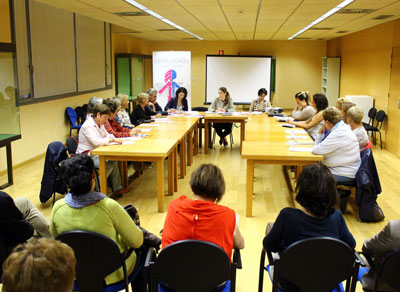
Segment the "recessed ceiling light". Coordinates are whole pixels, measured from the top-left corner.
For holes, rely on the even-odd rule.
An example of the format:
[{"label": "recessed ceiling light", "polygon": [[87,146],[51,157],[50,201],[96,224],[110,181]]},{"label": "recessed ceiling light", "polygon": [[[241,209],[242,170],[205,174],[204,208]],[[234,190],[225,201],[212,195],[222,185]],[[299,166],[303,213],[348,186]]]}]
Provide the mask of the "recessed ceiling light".
[{"label": "recessed ceiling light", "polygon": [[301,34],[313,26],[319,23],[328,17],[335,13],[339,10],[345,7],[351,3],[355,1],[356,0],[346,0],[341,3],[323,15],[308,25],[304,28],[299,31],[287,39],[290,40]]},{"label": "recessed ceiling light", "polygon": [[176,24],[169,20],[165,18],[153,11],[149,9],[137,2],[133,0],[123,0],[127,3],[130,4],[135,7],[142,10],[147,13],[169,25],[189,34],[195,37],[200,40],[202,40],[204,39],[191,32]]}]

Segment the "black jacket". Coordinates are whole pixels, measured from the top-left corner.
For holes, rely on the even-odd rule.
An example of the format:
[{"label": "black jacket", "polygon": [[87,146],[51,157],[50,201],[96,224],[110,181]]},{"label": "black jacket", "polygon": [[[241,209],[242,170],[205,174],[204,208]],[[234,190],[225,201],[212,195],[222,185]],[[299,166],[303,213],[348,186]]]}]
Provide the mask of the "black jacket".
[{"label": "black jacket", "polygon": [[68,158],[67,149],[62,142],[57,141],[49,144],[47,149],[43,175],[41,183],[40,198],[41,203],[45,203],[49,199],[52,197],[53,191],[64,195],[67,191],[67,187],[59,176],[59,163],[64,160]]},{"label": "black jacket", "polygon": [[356,203],[359,207],[359,216],[361,221],[377,221],[373,219],[377,212],[382,212],[379,207],[376,201],[377,199],[377,195],[382,192],[380,181],[371,149],[367,148],[361,152],[361,162],[360,167],[356,175]]},{"label": "black jacket", "polygon": [[[168,102],[164,109],[166,112],[169,109],[177,109],[177,105],[178,101],[177,98],[171,98]],[[188,103],[186,98],[183,98],[182,101],[183,111],[188,111]]]},{"label": "black jacket", "polygon": [[140,105],[136,105],[130,116],[131,123],[135,125],[136,126],[142,123],[143,120],[150,120],[152,115],[153,116],[157,114],[151,110],[147,105],[145,108],[145,110],[144,111]]}]

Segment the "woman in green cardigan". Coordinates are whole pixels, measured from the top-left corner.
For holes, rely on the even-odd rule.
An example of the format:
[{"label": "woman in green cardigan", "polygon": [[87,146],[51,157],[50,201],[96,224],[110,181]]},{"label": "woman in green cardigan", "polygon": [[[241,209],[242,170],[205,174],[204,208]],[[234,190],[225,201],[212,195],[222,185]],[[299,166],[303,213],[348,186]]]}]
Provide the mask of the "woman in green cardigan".
[{"label": "woman in green cardigan", "polygon": [[[139,248],[143,243],[143,234],[125,210],[114,200],[101,193],[94,191],[95,181],[96,176],[93,162],[90,156],[83,154],[78,154],[66,160],[61,167],[61,174],[70,191],[63,200],[58,200],[55,204],[52,211],[50,229],[54,237],[64,232],[72,230],[86,230],[102,234],[109,237],[117,243],[122,253],[130,248]],[[111,284],[123,280],[123,270],[121,268],[106,276],[105,280],[106,284]],[[136,255],[133,251],[127,260],[126,258],[126,265],[128,274],[132,272],[134,268],[136,260]]]}]

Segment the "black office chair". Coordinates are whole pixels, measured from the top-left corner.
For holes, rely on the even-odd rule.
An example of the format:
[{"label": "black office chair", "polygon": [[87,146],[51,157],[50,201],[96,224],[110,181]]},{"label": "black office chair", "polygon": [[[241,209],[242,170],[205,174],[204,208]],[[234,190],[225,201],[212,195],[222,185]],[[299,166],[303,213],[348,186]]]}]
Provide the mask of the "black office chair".
[{"label": "black office chair", "polygon": [[[395,250],[387,254],[382,264],[376,271],[374,281],[374,285],[373,292],[378,291],[379,283],[382,281],[389,286],[395,291],[400,291],[400,248],[399,250]],[[367,271],[368,273],[369,268],[361,268],[358,275],[358,279],[362,284],[362,277]],[[372,268],[374,265],[373,261],[367,257],[369,263]]]},{"label": "black office chair", "polygon": [[373,107],[368,111],[368,115],[369,119],[368,123],[364,123],[363,121],[363,124],[364,128],[368,131],[370,128],[371,127],[373,126],[375,118],[377,113],[377,109]]},{"label": "black office chair", "polygon": [[76,151],[78,146],[79,140],[78,136],[70,136],[72,137],[68,137],[66,141],[66,145],[68,149],[68,152],[70,157],[74,155],[75,155]]},{"label": "black office chair", "polygon": [[[144,265],[144,256],[138,251],[135,268],[132,273],[128,276],[125,261],[132,253],[133,249],[121,254],[118,245],[111,239],[104,235],[93,232],[82,230],[72,230],[59,235],[57,239],[71,247],[74,251],[77,263],[76,266],[76,282],[73,289],[83,292],[87,291],[90,292],[105,291],[110,292],[124,290],[129,291],[129,282],[131,285],[133,291],[134,289],[133,282],[135,278]],[[124,276],[124,280],[113,284],[106,285],[103,278],[122,266]]]},{"label": "black office chair", "polygon": [[[318,292],[340,291],[343,289],[342,282],[346,280],[346,286],[345,291],[350,292],[355,291],[358,272],[361,261],[358,255],[345,243],[336,239],[325,237],[318,237],[301,240],[294,243],[281,253],[279,257],[275,256],[269,251],[262,249],[260,264],[259,285],[259,292],[263,291],[263,282],[264,270],[268,271],[273,285],[272,292],[284,291],[277,287],[284,282],[287,285],[295,286],[299,291]],[[269,265],[265,267],[265,254],[268,254]]]},{"label": "black office chair", "polygon": [[386,116],[385,111],[381,110],[377,112],[376,117],[376,126],[372,126],[367,129],[366,128],[367,132],[371,132],[372,134],[374,145],[376,145],[376,132],[379,132],[380,137],[381,151],[382,149],[382,140],[381,131],[384,120]]},{"label": "black office chair", "polygon": [[160,290],[180,292],[198,292],[211,291],[217,287],[221,287],[222,291],[235,291],[236,275],[236,269],[241,269],[240,251],[235,249],[232,263],[224,250],[217,245],[209,242],[197,240],[183,240],[171,244],[162,250],[156,259],[146,260],[145,267],[149,267],[150,273],[150,292],[157,292],[160,284]]},{"label": "black office chair", "polygon": [[84,107],[78,106],[75,109],[76,115],[77,113],[77,118],[78,124],[83,124],[86,118],[86,114],[83,108]]}]

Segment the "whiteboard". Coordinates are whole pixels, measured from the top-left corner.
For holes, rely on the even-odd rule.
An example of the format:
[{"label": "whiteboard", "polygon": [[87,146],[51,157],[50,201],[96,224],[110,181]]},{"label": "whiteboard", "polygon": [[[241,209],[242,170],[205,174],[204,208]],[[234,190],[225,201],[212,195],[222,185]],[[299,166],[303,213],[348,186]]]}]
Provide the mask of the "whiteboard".
[{"label": "whiteboard", "polygon": [[216,97],[218,97],[218,88],[222,87],[226,87],[232,99],[235,104],[250,104],[253,99],[257,98],[259,88],[265,88],[268,92],[266,99],[270,100],[270,94],[271,56],[242,56],[206,55],[206,94],[205,103],[208,104],[213,102]]},{"label": "whiteboard", "polygon": [[354,103],[358,106],[362,108],[364,112],[364,116],[363,117],[362,122],[367,123],[369,122],[368,111],[373,107],[374,103],[374,98],[370,96],[364,95],[346,95],[344,96],[350,100],[350,101]]}]

